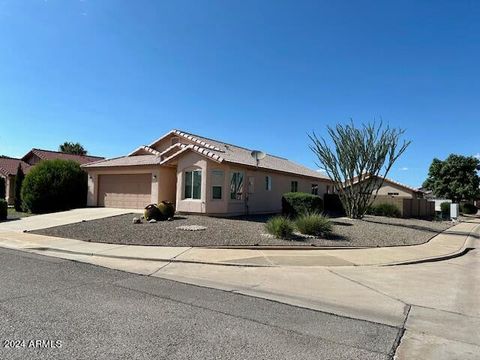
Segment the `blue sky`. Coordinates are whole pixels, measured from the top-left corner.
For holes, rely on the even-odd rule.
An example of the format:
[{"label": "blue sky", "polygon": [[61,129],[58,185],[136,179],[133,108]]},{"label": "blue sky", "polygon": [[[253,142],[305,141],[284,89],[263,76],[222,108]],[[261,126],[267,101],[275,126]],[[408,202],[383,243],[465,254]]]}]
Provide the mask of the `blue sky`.
[{"label": "blue sky", "polygon": [[417,187],[424,180],[433,157],[443,158],[452,152],[468,155],[479,154],[480,114],[480,3],[476,1],[271,1],[267,0],[217,1],[23,0],[0,0],[0,155],[21,156],[33,147],[55,149],[64,141],[79,141],[94,155],[119,156],[153,140],[174,127],[282,156],[314,168],[315,157],[308,149],[307,133],[314,130],[321,136],[327,126],[352,119],[358,124],[381,118],[392,126],[405,128],[412,145],[391,173],[392,178]]}]

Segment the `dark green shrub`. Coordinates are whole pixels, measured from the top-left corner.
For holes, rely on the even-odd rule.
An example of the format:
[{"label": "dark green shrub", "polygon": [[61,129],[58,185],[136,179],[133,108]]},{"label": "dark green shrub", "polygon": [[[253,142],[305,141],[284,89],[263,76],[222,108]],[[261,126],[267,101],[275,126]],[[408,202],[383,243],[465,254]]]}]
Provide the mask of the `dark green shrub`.
[{"label": "dark green shrub", "polygon": [[6,197],[6,183],[5,179],[6,178],[0,177],[0,199],[5,199]]},{"label": "dark green shrub", "polygon": [[391,217],[395,217],[396,218],[401,217],[401,213],[399,208],[396,206],[392,204],[386,203],[381,203],[379,204],[373,205],[368,208],[367,213],[368,214],[379,216]]},{"label": "dark green shrub", "polygon": [[33,213],[43,213],[66,210],[85,206],[87,195],[87,173],[81,169],[79,163],[69,160],[56,159],[43,161],[31,169],[24,180],[21,194],[24,208]]},{"label": "dark green shrub", "polygon": [[281,216],[276,216],[269,219],[265,225],[265,228],[268,233],[278,238],[285,239],[291,238],[292,234],[293,234],[294,228],[293,222],[289,219],[285,217]]},{"label": "dark green shrub", "polygon": [[295,225],[299,232],[303,234],[317,236],[330,234],[332,231],[332,224],[328,217],[326,217],[318,213],[302,214],[295,221]]},{"label": "dark green shrub", "polygon": [[282,201],[282,215],[294,218],[302,214],[316,212],[321,213],[323,210],[323,200],[319,196],[306,193],[298,192],[292,192],[283,194]]},{"label": "dark green shrub", "polygon": [[22,203],[22,199],[21,192],[22,186],[25,176],[21,164],[19,164],[15,178],[14,202],[14,207],[17,212],[21,212],[23,210]]},{"label": "dark green shrub", "polygon": [[442,202],[440,205],[441,210],[442,218],[447,219],[451,218],[450,217],[450,209],[451,203],[449,202]]},{"label": "dark green shrub", "polygon": [[5,199],[0,199],[0,221],[5,220],[7,219],[8,211],[8,205]]},{"label": "dark green shrub", "polygon": [[478,212],[478,208],[474,205],[469,203],[465,203],[460,205],[460,212],[464,214],[471,215],[473,215],[477,213]]},{"label": "dark green shrub", "polygon": [[343,215],[345,214],[345,210],[338,194],[327,194],[327,192],[324,196],[324,209],[327,211],[335,213],[339,215]]}]

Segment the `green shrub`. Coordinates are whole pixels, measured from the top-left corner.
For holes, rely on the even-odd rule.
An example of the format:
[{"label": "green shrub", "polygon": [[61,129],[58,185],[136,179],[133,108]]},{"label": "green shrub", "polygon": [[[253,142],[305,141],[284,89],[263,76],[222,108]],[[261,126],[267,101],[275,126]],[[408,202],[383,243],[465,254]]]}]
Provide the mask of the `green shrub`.
[{"label": "green shrub", "polygon": [[0,221],[5,220],[7,219],[8,211],[8,205],[5,199],[0,199]]},{"label": "green shrub", "polygon": [[401,213],[399,208],[396,206],[392,204],[386,203],[379,203],[381,204],[371,205],[367,211],[367,214],[375,215],[377,216],[394,217],[396,218],[401,217]]},{"label": "green shrub", "polygon": [[447,219],[451,218],[450,217],[450,209],[451,203],[449,202],[442,202],[440,205],[441,210],[442,218]]},{"label": "green shrub", "polygon": [[323,200],[319,196],[306,193],[298,192],[292,192],[283,194],[282,201],[282,215],[294,218],[302,214],[316,212],[321,213],[323,210]]},{"label": "green shrub", "polygon": [[336,213],[340,215],[344,215],[345,214],[345,210],[343,205],[338,194],[325,194],[324,197],[324,210]]},{"label": "green shrub", "polygon": [[469,215],[473,215],[477,213],[478,212],[478,208],[474,205],[469,203],[463,203],[465,204],[461,204],[460,209],[461,213]]},{"label": "green shrub", "polygon": [[6,183],[5,178],[4,178],[0,176],[0,199],[5,199],[6,195]]},{"label": "green shrub", "polygon": [[276,216],[269,219],[265,225],[266,230],[269,234],[273,235],[278,238],[285,239],[289,239],[292,235],[294,230],[294,226],[292,221],[286,217],[280,216]]},{"label": "green shrub", "polygon": [[25,178],[22,187],[21,195],[24,208],[33,213],[43,213],[66,210],[85,206],[87,194],[87,173],[81,169],[79,163],[69,160],[56,159],[43,161],[31,169]]},{"label": "green shrub", "polygon": [[21,192],[22,185],[25,177],[21,164],[19,164],[17,170],[17,172],[15,178],[14,199],[14,207],[17,212],[21,212],[23,210],[23,206]]},{"label": "green shrub", "polygon": [[303,234],[317,236],[330,234],[332,231],[332,224],[328,217],[326,217],[318,213],[312,213],[308,214],[304,214],[298,217],[295,221],[295,225],[299,232]]}]

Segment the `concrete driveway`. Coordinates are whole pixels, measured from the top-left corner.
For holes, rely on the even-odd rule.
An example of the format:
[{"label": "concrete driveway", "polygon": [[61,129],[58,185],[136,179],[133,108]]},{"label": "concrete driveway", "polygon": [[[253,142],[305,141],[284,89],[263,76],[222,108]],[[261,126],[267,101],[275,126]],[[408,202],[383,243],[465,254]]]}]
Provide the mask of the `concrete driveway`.
[{"label": "concrete driveway", "polygon": [[0,232],[12,231],[19,232],[35,230],[74,223],[91,220],[134,212],[138,212],[138,210],[126,209],[104,208],[83,208],[66,211],[32,216],[4,222],[0,222]]}]

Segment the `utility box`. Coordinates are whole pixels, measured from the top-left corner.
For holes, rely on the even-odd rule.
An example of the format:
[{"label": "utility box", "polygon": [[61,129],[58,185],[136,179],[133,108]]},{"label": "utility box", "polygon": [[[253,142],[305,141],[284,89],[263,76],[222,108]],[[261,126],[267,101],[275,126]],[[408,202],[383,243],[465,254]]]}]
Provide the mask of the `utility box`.
[{"label": "utility box", "polygon": [[450,215],[451,219],[457,219],[459,215],[459,204],[453,203],[450,206]]}]

